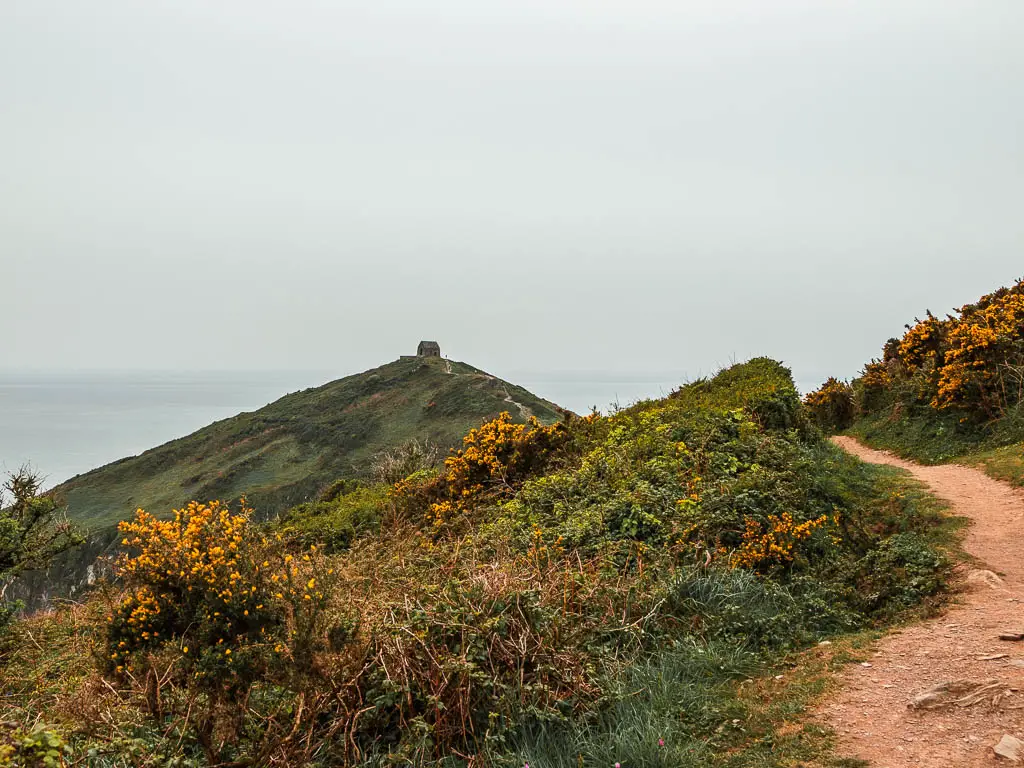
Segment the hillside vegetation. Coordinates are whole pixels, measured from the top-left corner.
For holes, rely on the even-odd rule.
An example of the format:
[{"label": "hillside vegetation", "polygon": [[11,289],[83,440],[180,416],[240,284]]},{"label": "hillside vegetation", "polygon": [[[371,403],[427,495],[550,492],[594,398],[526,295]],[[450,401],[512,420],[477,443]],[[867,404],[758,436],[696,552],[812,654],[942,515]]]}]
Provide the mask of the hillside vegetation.
[{"label": "hillside vegetation", "polygon": [[1024,310],[1024,283],[1019,281],[1012,287],[999,289],[941,319],[929,313],[908,327],[903,337],[888,340],[879,359],[871,360],[849,385],[831,378],[820,390],[808,396],[807,403],[820,425],[829,430],[846,429],[873,445],[930,463],[955,459],[983,465],[992,475],[1022,484],[1024,480]]},{"label": "hillside vegetation", "polygon": [[263,516],[273,515],[317,494],[335,479],[365,476],[376,453],[415,438],[433,442],[443,450],[455,445],[467,430],[507,409],[520,423],[533,414],[546,424],[562,418],[557,406],[466,364],[434,358],[407,358],[315,388],[291,394],[259,410],[219,421],[193,434],[71,479],[56,490],[68,503],[70,517],[79,524],[94,529],[111,526],[140,507],[166,513],[193,499],[237,499],[244,494]]},{"label": "hillside vegetation", "polygon": [[808,419],[788,371],[773,360],[757,359],[688,385],[662,400],[645,401],[611,415],[518,423],[506,413],[471,430],[441,468],[416,469],[396,483],[340,483],[329,493],[295,508],[267,527],[248,510],[215,502],[191,504],[168,518],[141,513],[120,528],[128,551],[119,564],[120,581],[81,604],[18,623],[0,641],[0,692],[11,728],[10,753],[45,740],[65,760],[95,765],[369,766],[412,765],[541,767],[775,765],[826,759],[827,740],[818,729],[785,724],[801,706],[799,696],[765,702],[760,694],[786,653],[893,619],[934,599],[946,575],[950,524],[902,474],[862,464],[826,442]]}]

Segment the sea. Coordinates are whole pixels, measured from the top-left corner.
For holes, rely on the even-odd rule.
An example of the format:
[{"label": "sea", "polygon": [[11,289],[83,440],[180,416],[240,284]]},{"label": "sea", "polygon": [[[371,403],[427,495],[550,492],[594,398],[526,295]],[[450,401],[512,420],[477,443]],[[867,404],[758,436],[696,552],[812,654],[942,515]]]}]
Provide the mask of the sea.
[{"label": "sea", "polygon": [[[289,393],[321,385],[338,377],[338,372],[310,371],[268,372],[208,372],[186,373],[123,372],[83,373],[0,373],[0,471],[13,471],[26,464],[45,478],[44,487],[52,487],[81,473],[187,435],[215,421],[261,407]],[[605,413],[643,399],[667,395],[687,379],[684,371],[610,372],[495,371],[497,375],[555,403],[581,414],[596,408]]]}]

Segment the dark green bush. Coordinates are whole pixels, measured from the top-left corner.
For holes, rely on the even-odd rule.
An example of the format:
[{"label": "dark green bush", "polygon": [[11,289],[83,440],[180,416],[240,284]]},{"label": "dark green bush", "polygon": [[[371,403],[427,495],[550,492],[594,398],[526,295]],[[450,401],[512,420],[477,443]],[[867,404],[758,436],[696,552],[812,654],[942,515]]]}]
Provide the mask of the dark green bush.
[{"label": "dark green bush", "polygon": [[[0,489],[0,585],[6,586],[25,572],[44,569],[59,555],[83,543],[84,537],[81,531],[68,521],[61,503],[54,494],[42,492],[43,477],[24,467],[19,470],[8,474]],[[20,608],[20,604],[4,600],[2,595],[5,589],[0,589],[0,631]]]},{"label": "dark green bush", "polygon": [[314,543],[323,547],[327,553],[340,552],[348,548],[357,536],[372,533],[379,529],[382,507],[387,497],[388,490],[386,486],[371,486],[363,487],[357,485],[354,490],[343,491],[326,501],[311,502],[294,507],[283,515],[277,525],[280,531],[296,537],[301,542],[307,544]]},{"label": "dark green bush", "polygon": [[854,577],[864,608],[868,612],[884,611],[891,614],[919,604],[926,598],[933,596],[943,588],[949,564],[948,559],[936,550],[932,542],[916,532],[897,533],[884,539],[857,564]]}]

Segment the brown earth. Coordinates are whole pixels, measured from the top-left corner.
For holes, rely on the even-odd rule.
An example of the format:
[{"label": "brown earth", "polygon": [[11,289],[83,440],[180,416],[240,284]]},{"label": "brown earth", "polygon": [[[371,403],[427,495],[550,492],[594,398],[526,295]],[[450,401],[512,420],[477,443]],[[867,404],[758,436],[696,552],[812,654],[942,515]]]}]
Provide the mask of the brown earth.
[{"label": "brown earth", "polygon": [[[1024,740],[1024,643],[1000,640],[1001,633],[1024,633],[1024,494],[972,468],[956,465],[922,466],[861,445],[851,438],[837,437],[835,443],[866,461],[905,468],[951,505],[952,513],[972,520],[963,548],[979,562],[968,567],[955,602],[937,618],[894,631],[875,644],[873,656],[867,662],[850,665],[841,675],[839,693],[821,706],[818,716],[837,732],[839,754],[863,759],[878,767],[971,768],[1015,763],[996,757],[993,748],[1005,733]],[[986,686],[973,704],[966,692],[949,696],[963,701],[947,703],[936,709],[910,708],[910,702],[936,685],[955,681]]]}]

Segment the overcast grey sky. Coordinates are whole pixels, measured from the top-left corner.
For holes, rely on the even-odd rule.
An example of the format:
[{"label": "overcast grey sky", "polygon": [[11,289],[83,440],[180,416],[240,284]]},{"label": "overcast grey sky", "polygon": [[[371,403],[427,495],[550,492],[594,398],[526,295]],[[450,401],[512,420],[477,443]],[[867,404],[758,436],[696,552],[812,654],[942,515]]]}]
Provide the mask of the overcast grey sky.
[{"label": "overcast grey sky", "polygon": [[436,338],[449,355],[492,370],[684,370],[696,374],[749,355],[770,354],[793,366],[798,379],[851,375],[916,313],[948,310],[1024,273],[1024,3],[1019,0],[771,0],[433,0],[144,0],[1,0],[0,5],[0,254],[3,291],[0,369],[332,369],[353,372],[413,351],[419,338]]}]

